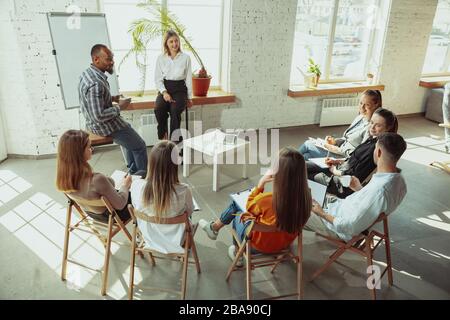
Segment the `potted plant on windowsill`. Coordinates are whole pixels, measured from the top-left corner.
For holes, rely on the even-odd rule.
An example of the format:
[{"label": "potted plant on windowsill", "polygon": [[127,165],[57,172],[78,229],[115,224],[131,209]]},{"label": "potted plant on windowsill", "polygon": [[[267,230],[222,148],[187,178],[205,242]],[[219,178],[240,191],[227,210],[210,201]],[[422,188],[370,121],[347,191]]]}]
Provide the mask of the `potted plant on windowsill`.
[{"label": "potted plant on windowsill", "polygon": [[174,30],[179,36],[182,41],[183,48],[191,52],[201,67],[197,72],[193,72],[192,80],[193,84],[193,96],[206,96],[209,89],[210,83],[212,77],[207,72],[203,62],[196,50],[191,44],[191,39],[187,36],[185,26],[179,21],[178,17],[160,5],[156,0],[147,0],[136,5],[144,9],[151,14],[151,18],[141,18],[132,22],[128,31],[132,35],[133,47],[127,53],[121,61],[119,65],[119,70],[124,61],[133,53],[135,57],[135,62],[141,74],[140,91],[138,95],[142,96],[144,91],[146,74],[147,58],[147,47],[151,40],[158,38],[168,30]]},{"label": "potted plant on windowsill", "polygon": [[317,87],[318,85],[321,74],[320,66],[314,62],[315,61],[311,58],[308,59],[309,64],[308,68],[308,72],[313,73],[314,75],[312,83],[312,87]]}]

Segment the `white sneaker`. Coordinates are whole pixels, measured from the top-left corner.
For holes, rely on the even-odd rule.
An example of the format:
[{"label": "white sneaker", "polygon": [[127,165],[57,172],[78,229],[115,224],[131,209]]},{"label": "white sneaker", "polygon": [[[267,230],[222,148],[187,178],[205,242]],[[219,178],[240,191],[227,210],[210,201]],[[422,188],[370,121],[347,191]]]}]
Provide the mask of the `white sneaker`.
[{"label": "white sneaker", "polygon": [[203,219],[200,219],[198,223],[199,225],[206,233],[211,240],[216,240],[218,235],[218,231],[214,231],[212,228],[213,221],[207,221]]},{"label": "white sneaker", "polygon": [[[231,245],[228,249],[228,256],[233,262],[235,258],[235,245]],[[242,256],[241,256],[236,263],[235,267],[243,267],[244,265],[244,261]]]}]

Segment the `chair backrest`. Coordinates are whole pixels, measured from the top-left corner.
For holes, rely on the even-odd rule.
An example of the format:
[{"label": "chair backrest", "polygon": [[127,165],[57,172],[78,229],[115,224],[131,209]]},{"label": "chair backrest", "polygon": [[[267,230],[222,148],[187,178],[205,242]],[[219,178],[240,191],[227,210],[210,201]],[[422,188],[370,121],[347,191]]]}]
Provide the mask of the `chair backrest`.
[{"label": "chair backrest", "polygon": [[183,214],[172,217],[166,218],[160,218],[155,216],[151,216],[140,211],[135,209],[134,208],[130,203],[128,207],[129,210],[133,220],[133,222],[137,222],[137,219],[140,219],[150,223],[170,225],[175,224],[189,223],[189,215],[186,211]]},{"label": "chair backrest", "polygon": [[[250,236],[251,232],[255,231],[258,232],[268,233],[275,232],[283,232],[280,230],[275,226],[271,226],[259,223],[254,220],[252,220],[251,225],[247,228],[246,235],[248,237]],[[297,233],[299,234],[302,232],[301,231]]]},{"label": "chair backrest", "polygon": [[[146,246],[145,244],[146,249],[164,254],[178,254],[185,251],[185,245],[189,246],[192,239],[193,230],[189,219],[189,215],[187,212],[173,217],[165,218],[160,218],[150,215],[135,209],[131,204],[127,206],[136,229],[138,227],[137,219],[139,219],[154,225],[149,227],[152,231],[141,229],[139,229],[145,240]],[[172,227],[168,235],[164,229],[170,225],[172,226],[177,225],[183,225],[184,229],[183,233],[174,233]]]},{"label": "chair backrest", "polygon": [[107,210],[111,212],[110,208],[114,210],[107,199],[103,197],[96,199],[86,199],[66,193],[64,193],[67,198],[71,201],[79,208],[76,209],[82,210],[84,214],[86,210],[91,211],[90,209],[95,212],[100,211],[105,211]]}]

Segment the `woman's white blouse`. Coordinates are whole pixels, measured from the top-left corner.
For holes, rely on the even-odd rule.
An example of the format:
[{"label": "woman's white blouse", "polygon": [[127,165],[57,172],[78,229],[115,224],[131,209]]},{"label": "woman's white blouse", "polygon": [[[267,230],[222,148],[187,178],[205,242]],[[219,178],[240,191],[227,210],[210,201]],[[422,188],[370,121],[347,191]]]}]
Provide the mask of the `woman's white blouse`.
[{"label": "woman's white blouse", "polygon": [[[144,238],[146,247],[162,253],[181,253],[185,250],[181,247],[181,243],[183,236],[185,227],[184,224],[167,225],[155,224],[139,219],[138,220],[138,226]],[[187,184],[180,184],[175,186],[175,190],[176,194],[173,194],[171,198],[170,207],[166,215],[167,218],[176,216],[186,212],[190,215],[194,209],[191,191]],[[143,206],[142,194],[147,180],[134,180],[130,189],[132,202],[134,208],[139,211],[150,216],[155,216],[155,214],[151,208]]]},{"label": "woman's white blouse", "polygon": [[187,91],[188,99],[192,99],[192,73],[190,56],[187,53],[179,52],[173,60],[168,54],[162,54],[158,57],[155,70],[155,84],[157,89],[161,93],[166,90],[164,83],[164,79],[169,80],[185,80]]}]

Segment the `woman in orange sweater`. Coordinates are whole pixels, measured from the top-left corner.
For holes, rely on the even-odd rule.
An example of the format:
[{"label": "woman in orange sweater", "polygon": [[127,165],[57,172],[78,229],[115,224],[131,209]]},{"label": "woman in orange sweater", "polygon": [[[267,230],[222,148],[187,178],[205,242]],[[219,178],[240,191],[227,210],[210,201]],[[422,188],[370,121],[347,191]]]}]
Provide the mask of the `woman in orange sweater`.
[{"label": "woman in orange sweater", "polygon": [[[246,229],[253,219],[260,224],[277,227],[278,232],[253,232],[252,239],[252,246],[254,250],[264,253],[272,253],[284,249],[290,245],[309,218],[312,204],[311,196],[307,181],[305,160],[299,152],[292,148],[282,148],[279,153],[278,166],[277,170],[267,172],[260,180],[256,188],[251,192],[246,205],[246,212],[242,214],[237,204],[233,201],[217,220],[209,222],[202,219],[198,223],[211,239],[215,240],[220,229],[231,223],[237,234],[242,241],[246,233]],[[265,184],[273,181],[273,192],[264,192]],[[229,258],[234,259],[236,248],[234,244],[228,251]]]}]

